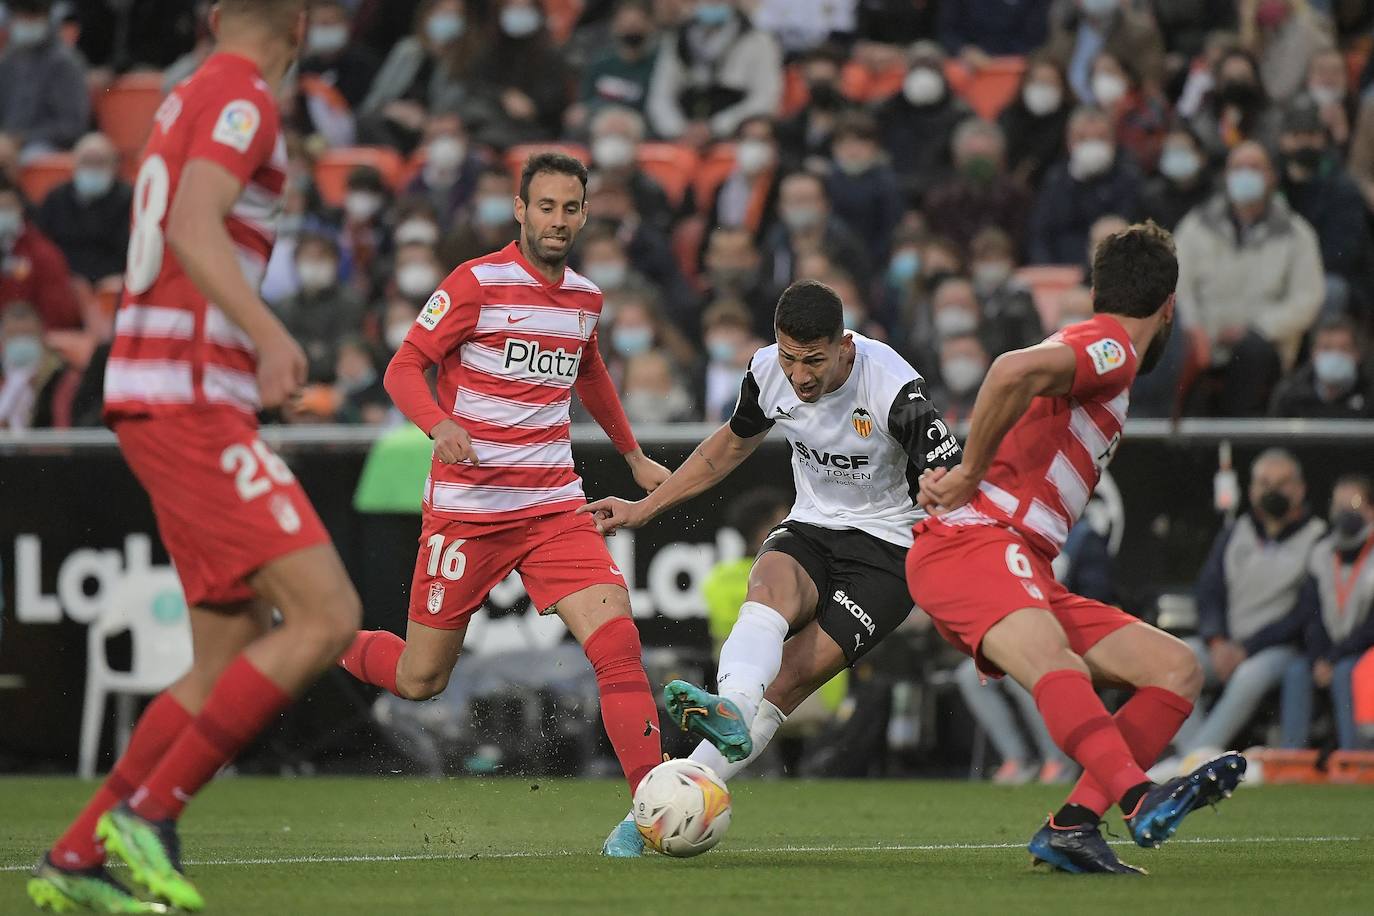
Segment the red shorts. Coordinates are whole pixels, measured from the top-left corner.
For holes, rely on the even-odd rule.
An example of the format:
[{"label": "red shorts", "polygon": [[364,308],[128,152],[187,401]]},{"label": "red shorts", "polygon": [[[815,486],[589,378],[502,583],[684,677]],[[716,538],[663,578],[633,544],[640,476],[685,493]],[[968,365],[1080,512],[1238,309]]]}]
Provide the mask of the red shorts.
[{"label": "red shorts", "polygon": [[570,511],[503,522],[484,523],[455,520],[426,511],[424,515],[410,597],[409,618],[435,629],[461,629],[481,606],[490,591],[516,569],[532,602],[541,613],[552,611],[559,600],[593,585],[627,586],[591,516]]},{"label": "red shorts", "polygon": [[254,421],[235,409],[225,408],[181,413],[166,417],[122,419],[114,427],[124,458],[150,497],[161,536],[191,606],[227,605],[255,597],[246,579],[269,562],[296,551],[331,541],[310,502],[284,461],[260,441]]},{"label": "red shorts", "polygon": [[920,526],[906,561],[908,587],[915,604],[930,616],[938,631],[950,644],[974,658],[982,672],[998,678],[1004,673],[982,656],[980,649],[985,634],[999,621],[1022,608],[1043,608],[1053,613],[1066,633],[1072,650],[1081,656],[1105,636],[1137,620],[1121,609],[1070,593],[1054,577],[1050,561],[1028,546],[1016,533],[1002,526],[950,526],[934,520]]}]

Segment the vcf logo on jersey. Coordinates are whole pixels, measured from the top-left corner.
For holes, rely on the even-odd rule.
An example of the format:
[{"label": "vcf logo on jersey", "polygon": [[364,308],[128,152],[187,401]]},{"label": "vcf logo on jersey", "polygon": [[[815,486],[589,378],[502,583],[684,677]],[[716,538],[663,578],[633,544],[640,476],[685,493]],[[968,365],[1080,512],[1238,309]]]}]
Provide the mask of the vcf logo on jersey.
[{"label": "vcf logo on jersey", "polygon": [[502,368],[507,371],[514,370],[525,375],[571,383],[576,380],[583,351],[580,347],[572,354],[560,347],[555,350],[544,350],[537,341],[508,338],[504,350]]},{"label": "vcf logo on jersey", "polygon": [[867,410],[861,407],[857,407],[853,412],[851,418],[852,425],[859,436],[866,439],[871,435],[873,428],[873,421],[871,416]]}]

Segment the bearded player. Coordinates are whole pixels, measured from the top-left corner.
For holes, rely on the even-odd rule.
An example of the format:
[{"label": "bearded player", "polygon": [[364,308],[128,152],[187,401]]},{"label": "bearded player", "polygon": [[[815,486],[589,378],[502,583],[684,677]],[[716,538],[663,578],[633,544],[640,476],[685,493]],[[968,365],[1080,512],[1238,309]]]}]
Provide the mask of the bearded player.
[{"label": "bearded player", "polygon": [[[359,599],[313,508],[285,463],[258,438],[256,411],[280,404],[305,382],[305,354],[256,293],[274,242],[273,222],[285,181],[286,157],[275,94],[305,35],[305,0],[222,0],[211,14],[217,49],[160,107],[136,179],[125,287],[105,380],[105,416],[132,471],[149,494],[161,536],[180,578],[190,612],[194,658],[191,670],[149,704],[108,779],[39,866],[27,889],[35,904],[62,912],[80,905],[102,912],[165,912],[165,905],[138,900],[103,868],[107,849],[130,864],[129,877],[156,897],[185,910],[201,910],[204,899],[181,870],[176,822],[187,802],[346,649],[360,616]],[[271,608],[279,609],[284,622],[271,630]]]},{"label": "bearded player", "polygon": [[[1056,582],[1050,566],[1120,442],[1132,382],[1138,371],[1153,369],[1173,328],[1177,262],[1170,234],[1149,223],[1117,232],[1099,245],[1093,261],[1094,318],[1064,329],[1039,345],[1005,354],[993,364],[977,396],[961,464],[951,470],[934,469],[920,481],[920,502],[936,516],[918,525],[906,568],[912,596],[949,643],[972,657],[987,677],[1010,676],[1032,693],[1055,743],[1085,771],[1065,803],[1028,844],[1035,860],[1068,872],[1143,873],[1121,861],[1102,838],[1098,822],[1112,805],[1118,805],[1136,844],[1154,848],[1171,836],[1189,812],[1229,795],[1245,773],[1245,758],[1229,752],[1182,777],[1154,786],[1145,774],[1192,709],[1202,682],[1196,659],[1183,642],[1112,607],[1070,593]],[[1129,685],[1136,691],[1113,717],[1106,712],[1093,683]]]},{"label": "bearded player", "polygon": [[[459,656],[468,623],[493,587],[515,569],[541,613],[557,613],[582,646],[597,675],[603,721],[632,792],[661,758],[657,711],[641,660],[641,648],[624,581],[591,517],[574,512],[587,502],[574,466],[569,431],[569,406],[573,389],[627,461],[637,485],[651,492],[669,475],[667,469],[646,457],[636,442],[597,346],[602,295],[595,285],[565,266],[570,249],[586,218],[586,166],[565,154],[533,155],[523,169],[514,209],[521,237],[499,251],[459,266],[431,297],[386,371],[385,386],[400,410],[434,440],[433,461],[423,500],[423,521],[404,641],[388,631],[361,631],[339,664],[358,678],[408,700],[430,699],[445,688]],[[426,370],[438,365],[438,405],[425,382]]]}]

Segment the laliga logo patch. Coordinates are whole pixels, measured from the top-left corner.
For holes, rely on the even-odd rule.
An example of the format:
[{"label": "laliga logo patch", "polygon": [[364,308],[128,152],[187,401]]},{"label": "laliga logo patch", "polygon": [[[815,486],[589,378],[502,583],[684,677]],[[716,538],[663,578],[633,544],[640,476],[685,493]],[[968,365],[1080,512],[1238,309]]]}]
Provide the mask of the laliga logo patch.
[{"label": "laliga logo patch", "polygon": [[1101,375],[1123,366],[1126,361],[1126,350],[1120,343],[1110,338],[1104,338],[1090,345],[1085,349],[1091,358],[1097,374]]},{"label": "laliga logo patch", "polygon": [[866,409],[859,407],[853,411],[851,419],[852,425],[859,436],[866,439],[871,435],[873,428],[873,422],[870,414]]},{"label": "laliga logo patch", "polygon": [[229,102],[222,111],[212,133],[212,139],[216,142],[226,145],[242,153],[246,153],[254,138],[261,123],[261,116],[257,107],[253,102],[243,99]]},{"label": "laliga logo patch", "polygon": [[437,583],[433,583],[429,589],[427,603],[427,610],[432,615],[436,615],[442,610],[445,588],[443,584]]},{"label": "laliga logo patch", "polygon": [[433,332],[442,318],[447,314],[451,306],[451,299],[447,292],[441,289],[436,291],[424,306],[416,320],[419,325]]}]

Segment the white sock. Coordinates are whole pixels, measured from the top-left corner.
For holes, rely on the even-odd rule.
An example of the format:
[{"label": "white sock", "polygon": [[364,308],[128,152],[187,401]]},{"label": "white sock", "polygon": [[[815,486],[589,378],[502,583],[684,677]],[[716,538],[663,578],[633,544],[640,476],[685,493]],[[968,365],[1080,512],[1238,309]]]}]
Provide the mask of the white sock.
[{"label": "white sock", "polygon": [[783,646],[790,625],[776,610],[758,602],[746,601],[742,606],[738,618],[720,651],[717,680],[721,695],[733,701],[739,708],[745,722],[751,723],[767,688],[778,674],[782,662]]},{"label": "white sock", "polygon": [[788,718],[773,704],[765,699],[760,702],[750,730],[753,745],[750,755],[742,761],[732,763],[727,761],[711,743],[703,740],[688,758],[709,767],[724,781],[728,782],[762,754],[780,726]]}]

